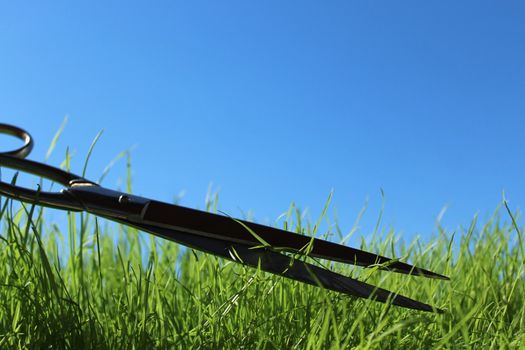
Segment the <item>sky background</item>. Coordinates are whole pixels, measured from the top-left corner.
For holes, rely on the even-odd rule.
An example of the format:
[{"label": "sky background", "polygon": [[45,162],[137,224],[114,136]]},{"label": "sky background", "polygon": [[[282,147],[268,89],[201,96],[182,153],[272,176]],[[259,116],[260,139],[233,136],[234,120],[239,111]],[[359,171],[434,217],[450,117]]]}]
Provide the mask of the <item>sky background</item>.
[{"label": "sky background", "polygon": [[[69,120],[49,164],[59,165],[68,146],[74,153],[72,170],[80,174],[88,148],[98,131],[105,130],[90,161],[87,176],[97,180],[106,165],[119,153],[131,147],[134,193],[170,202],[183,190],[182,205],[203,209],[208,185],[219,192],[219,210],[238,217],[251,210],[256,221],[271,224],[294,202],[317,219],[331,190],[335,191],[329,216],[336,207],[342,232],[348,232],[364,203],[369,203],[357,235],[368,236],[373,230],[381,205],[381,188],[386,196],[383,228],[394,227],[401,235],[431,237],[440,210],[447,207],[441,223],[450,231],[469,224],[476,212],[485,220],[501,202],[503,190],[515,210],[525,203],[524,169],[525,137],[525,1],[273,1],[65,2],[0,2],[0,121],[21,126],[32,133],[37,143],[30,158],[42,162],[52,138],[67,114]],[[124,159],[119,161],[102,185],[118,189],[126,175]],[[2,136],[4,148],[16,144]]]}]

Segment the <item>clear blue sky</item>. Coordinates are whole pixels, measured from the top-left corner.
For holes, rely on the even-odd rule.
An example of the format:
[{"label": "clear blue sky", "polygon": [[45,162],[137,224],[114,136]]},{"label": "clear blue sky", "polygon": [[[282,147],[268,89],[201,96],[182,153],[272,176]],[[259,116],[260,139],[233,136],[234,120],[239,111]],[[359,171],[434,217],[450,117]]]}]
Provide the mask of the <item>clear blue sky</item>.
[{"label": "clear blue sky", "polygon": [[[182,190],[186,192],[181,204],[201,208],[210,181],[220,192],[220,209],[235,216],[252,209],[258,222],[272,223],[293,201],[316,218],[332,188],[342,230],[348,231],[368,196],[370,205],[358,234],[366,236],[373,228],[381,203],[380,188],[387,194],[384,224],[408,235],[431,235],[436,217],[444,206],[449,207],[442,221],[449,230],[468,224],[476,212],[486,219],[501,201],[503,189],[515,209],[525,204],[525,120],[525,6],[523,1],[264,1],[69,2],[27,2],[3,1],[0,5],[0,120],[27,128],[37,140],[32,159],[43,160],[50,140],[67,114],[70,118],[51,163],[60,164],[67,146],[76,152],[72,169],[80,173],[88,147],[99,130],[105,129],[89,168],[88,177],[97,178],[109,161],[132,145],[134,193],[169,201]],[[114,189],[126,174],[123,160],[103,184]]]}]

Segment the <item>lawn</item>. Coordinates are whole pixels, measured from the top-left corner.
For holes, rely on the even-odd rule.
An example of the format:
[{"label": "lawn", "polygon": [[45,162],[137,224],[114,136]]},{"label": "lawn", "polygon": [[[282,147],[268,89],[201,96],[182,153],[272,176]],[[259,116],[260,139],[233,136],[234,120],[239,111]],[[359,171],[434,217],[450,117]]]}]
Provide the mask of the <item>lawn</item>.
[{"label": "lawn", "polygon": [[[361,249],[401,259],[450,277],[450,281],[434,280],[336,264],[324,265],[336,271],[428,303],[445,310],[443,314],[421,312],[348,296],[292,281],[195,251],[130,228],[78,213],[56,212],[68,218],[65,228],[47,220],[46,209],[2,198],[0,237],[0,348],[73,349],[217,348],[312,349],[328,349],[525,348],[525,314],[524,249],[519,219],[504,200],[490,220],[481,223],[475,217],[470,226],[449,233],[437,226],[435,236],[425,241],[417,239],[406,243],[393,229],[378,232],[367,240],[361,240]],[[288,212],[285,223],[289,229],[311,234],[313,225],[302,221],[293,206]],[[328,239],[338,242],[345,234],[330,220]],[[208,210],[216,210],[217,202],[208,202]],[[319,220],[328,220],[326,211]]]}]

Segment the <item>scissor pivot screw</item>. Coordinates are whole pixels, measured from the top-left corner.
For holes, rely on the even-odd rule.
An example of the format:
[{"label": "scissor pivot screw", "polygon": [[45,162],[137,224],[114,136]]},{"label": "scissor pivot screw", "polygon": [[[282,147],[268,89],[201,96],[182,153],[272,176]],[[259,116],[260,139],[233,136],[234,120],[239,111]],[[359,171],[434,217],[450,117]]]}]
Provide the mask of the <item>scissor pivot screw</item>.
[{"label": "scissor pivot screw", "polygon": [[119,203],[124,204],[129,202],[130,200],[129,196],[125,195],[121,195],[118,200]]}]

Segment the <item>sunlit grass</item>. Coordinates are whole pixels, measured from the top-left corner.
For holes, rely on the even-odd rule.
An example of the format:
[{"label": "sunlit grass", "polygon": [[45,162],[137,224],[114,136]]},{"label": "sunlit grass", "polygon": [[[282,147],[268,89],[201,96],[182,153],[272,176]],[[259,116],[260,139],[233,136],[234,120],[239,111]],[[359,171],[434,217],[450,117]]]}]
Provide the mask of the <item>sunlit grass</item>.
[{"label": "sunlit grass", "polygon": [[[62,229],[45,219],[44,209],[4,199],[1,207],[0,252],[0,348],[119,348],[123,349],[168,348],[239,348],[312,349],[327,348],[382,349],[471,348],[475,349],[524,348],[525,317],[524,300],[525,294],[523,246],[518,217],[504,203],[491,219],[481,223],[475,218],[468,228],[449,233],[438,227],[438,235],[425,244],[420,241],[405,242],[393,231],[374,235],[371,241],[363,240],[361,248],[373,252],[396,257],[450,277],[451,281],[441,281],[333,264],[327,265],[334,270],[431,304],[447,311],[442,315],[420,312],[352,297],[295,282],[179,246],[128,227],[108,223],[91,215],[68,213],[68,226]],[[326,209],[315,224],[310,225],[291,207],[284,219],[283,226],[290,230],[300,229],[307,234],[317,230],[321,222],[329,219]],[[210,199],[206,208],[217,211],[217,200]],[[347,238],[336,233],[330,237]]]}]

